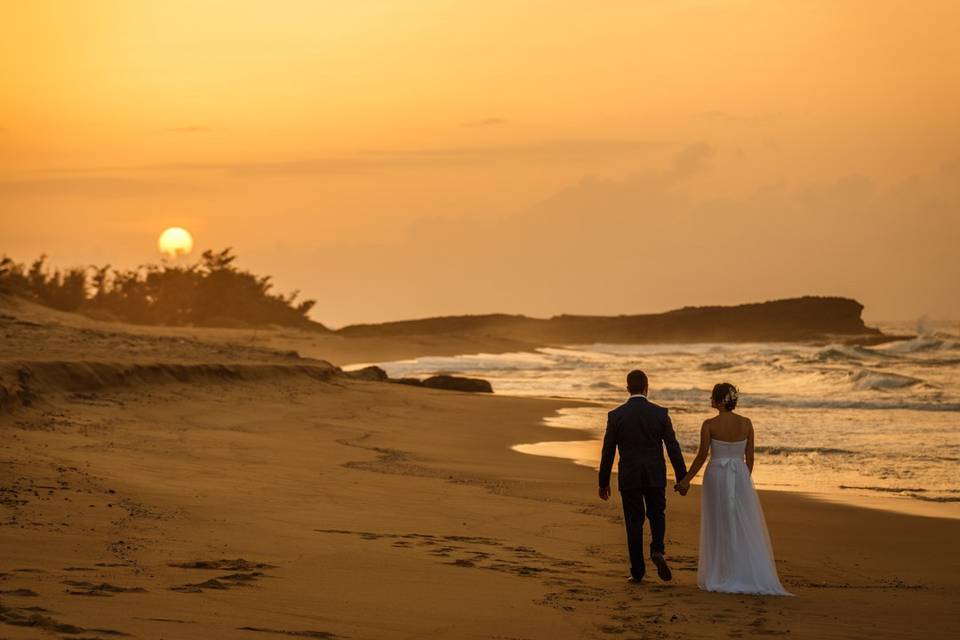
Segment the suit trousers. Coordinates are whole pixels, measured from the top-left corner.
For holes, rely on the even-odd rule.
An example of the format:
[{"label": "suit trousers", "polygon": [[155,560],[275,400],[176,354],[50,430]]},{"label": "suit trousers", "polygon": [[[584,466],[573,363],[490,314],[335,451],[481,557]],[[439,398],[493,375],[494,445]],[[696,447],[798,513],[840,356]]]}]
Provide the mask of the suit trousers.
[{"label": "suit trousers", "polygon": [[645,517],[649,522],[651,532],[650,553],[664,553],[665,521],[665,510],[666,504],[665,487],[643,487],[645,488],[624,489],[620,491],[623,508],[632,577],[639,579],[645,575],[645,567],[643,543],[643,525]]}]

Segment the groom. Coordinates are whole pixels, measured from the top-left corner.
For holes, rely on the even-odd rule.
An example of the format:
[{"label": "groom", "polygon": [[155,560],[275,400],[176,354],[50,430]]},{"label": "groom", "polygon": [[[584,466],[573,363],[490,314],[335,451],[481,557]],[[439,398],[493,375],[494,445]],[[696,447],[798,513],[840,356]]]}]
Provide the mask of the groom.
[{"label": "groom", "polygon": [[[648,382],[646,374],[637,369],[627,375],[627,388],[631,396],[624,404],[609,412],[599,471],[599,497],[606,501],[611,496],[610,479],[615,453],[619,449],[618,483],[623,506],[631,568],[631,582],[641,582],[645,572],[643,549],[643,523],[645,516],[649,520],[651,532],[650,556],[658,571],[658,576],[665,581],[672,579],[672,573],[664,558],[666,465],[663,456],[664,444],[679,483],[688,472],[667,409],[647,400]],[[682,496],[686,494],[686,489],[678,489]]]}]

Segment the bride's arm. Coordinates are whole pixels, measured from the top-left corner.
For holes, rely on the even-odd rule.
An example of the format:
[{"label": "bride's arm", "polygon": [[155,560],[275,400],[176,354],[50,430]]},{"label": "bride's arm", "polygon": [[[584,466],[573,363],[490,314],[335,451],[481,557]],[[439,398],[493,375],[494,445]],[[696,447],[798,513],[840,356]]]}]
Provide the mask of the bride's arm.
[{"label": "bride's arm", "polygon": [[705,421],[701,428],[700,442],[698,451],[686,475],[678,485],[682,487],[689,487],[691,481],[694,479],[705,462],[708,454],[711,438],[709,428]]},{"label": "bride's arm", "polygon": [[749,428],[748,437],[745,452],[745,461],[751,475],[754,467],[754,429],[751,421]]}]

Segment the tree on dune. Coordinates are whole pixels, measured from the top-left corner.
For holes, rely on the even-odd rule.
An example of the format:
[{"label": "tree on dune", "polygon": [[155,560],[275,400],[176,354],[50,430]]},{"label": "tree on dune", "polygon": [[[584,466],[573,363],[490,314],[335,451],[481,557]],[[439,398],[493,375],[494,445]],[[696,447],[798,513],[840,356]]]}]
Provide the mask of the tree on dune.
[{"label": "tree on dune", "polygon": [[95,314],[141,324],[220,326],[239,326],[276,324],[325,330],[322,325],[309,319],[308,314],[315,304],[313,300],[296,301],[298,292],[285,295],[272,292],[271,276],[258,276],[235,265],[237,258],[230,247],[217,252],[206,250],[198,262],[188,266],[146,264],[134,269],[116,270],[109,265],[51,271],[46,265],[46,256],[42,256],[28,267],[5,256],[0,261],[0,292],[19,295],[60,310]]}]

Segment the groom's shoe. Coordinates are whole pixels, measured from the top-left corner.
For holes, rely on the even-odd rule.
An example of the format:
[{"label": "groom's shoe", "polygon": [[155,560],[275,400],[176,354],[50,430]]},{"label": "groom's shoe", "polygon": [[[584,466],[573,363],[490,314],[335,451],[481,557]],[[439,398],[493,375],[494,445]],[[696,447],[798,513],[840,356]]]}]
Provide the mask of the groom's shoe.
[{"label": "groom's shoe", "polygon": [[638,584],[642,583],[643,578],[631,575],[627,578],[627,582],[633,584]]},{"label": "groom's shoe", "polygon": [[672,578],[672,573],[662,553],[651,553],[651,559],[657,568],[657,572],[660,579],[664,581],[670,581]]}]

